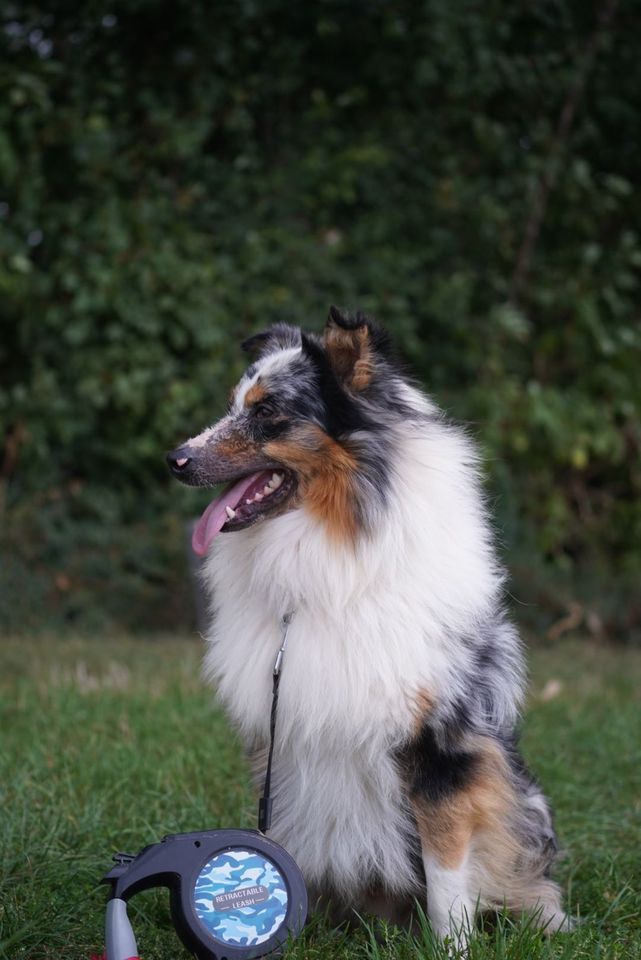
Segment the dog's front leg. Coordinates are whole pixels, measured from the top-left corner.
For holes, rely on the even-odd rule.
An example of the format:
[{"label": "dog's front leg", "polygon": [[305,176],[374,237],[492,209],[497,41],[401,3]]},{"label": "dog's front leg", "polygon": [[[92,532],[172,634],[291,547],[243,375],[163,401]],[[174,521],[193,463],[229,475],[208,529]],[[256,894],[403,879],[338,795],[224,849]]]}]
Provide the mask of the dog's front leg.
[{"label": "dog's front leg", "polygon": [[425,873],[427,896],[427,915],[434,933],[442,940],[449,938],[454,947],[462,949],[466,946],[474,919],[478,899],[471,887],[471,880],[469,867],[472,827],[468,819],[460,816],[456,803],[450,808],[447,801],[437,805],[426,803],[423,798],[414,796],[412,802],[421,844],[422,859]]},{"label": "dog's front leg", "polygon": [[449,938],[454,946],[460,949],[465,947],[473,921],[475,909],[475,901],[470,892],[468,870],[468,854],[464,853],[457,864],[445,865],[437,854],[427,845],[423,845],[423,862],[426,876],[427,894],[427,914],[434,932],[440,939]]},{"label": "dog's front leg", "polygon": [[[410,795],[421,845],[427,888],[427,912],[435,932],[442,937],[449,935],[457,946],[463,945],[467,939],[477,910],[499,905],[517,906],[525,902],[523,864],[527,859],[521,836],[514,829],[520,813],[507,761],[495,740],[479,737],[464,748],[452,749],[446,757],[432,751],[431,766],[427,762],[410,783]],[[557,907],[558,899],[556,886],[552,885],[552,904]]]}]

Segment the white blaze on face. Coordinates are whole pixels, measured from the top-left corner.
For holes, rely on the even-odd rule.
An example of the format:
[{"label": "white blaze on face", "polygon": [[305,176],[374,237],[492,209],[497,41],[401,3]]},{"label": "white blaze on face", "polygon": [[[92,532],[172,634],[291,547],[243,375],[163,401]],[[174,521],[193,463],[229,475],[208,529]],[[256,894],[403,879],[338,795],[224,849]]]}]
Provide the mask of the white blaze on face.
[{"label": "white blaze on face", "polygon": [[207,445],[207,442],[215,436],[216,430],[215,426],[206,429],[198,435],[189,439],[185,445],[193,449],[199,449]]},{"label": "white blaze on face", "polygon": [[290,361],[300,355],[302,348],[296,347],[284,349],[266,356],[259,364],[251,377],[243,376],[236,389],[230,413],[225,416],[219,421],[188,440],[185,445],[194,449],[201,449],[210,443],[224,438],[228,430],[233,427],[236,418],[246,412],[245,405],[245,398],[248,392],[259,380],[287,366]]},{"label": "white blaze on face", "polygon": [[244,376],[239,383],[235,395],[232,410],[233,414],[237,415],[243,412],[245,397],[248,392],[258,381],[270,375],[287,366],[290,361],[300,355],[301,347],[294,347],[281,350],[268,355],[260,361],[251,377]]},{"label": "white blaze on face", "polygon": [[196,450],[200,449],[213,442],[220,441],[230,434],[235,419],[233,415],[227,415],[212,426],[207,428],[199,434],[191,438],[186,442],[186,446]]}]

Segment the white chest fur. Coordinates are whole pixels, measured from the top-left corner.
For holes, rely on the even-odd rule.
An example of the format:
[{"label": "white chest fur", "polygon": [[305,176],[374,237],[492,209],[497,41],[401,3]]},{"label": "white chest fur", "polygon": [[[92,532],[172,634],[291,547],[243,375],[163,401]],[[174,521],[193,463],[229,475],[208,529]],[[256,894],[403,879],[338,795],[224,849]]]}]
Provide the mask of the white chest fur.
[{"label": "white chest fur", "polygon": [[[392,657],[373,656],[371,645],[363,635],[349,635],[349,613],[347,627],[315,621],[306,609],[298,609],[291,624],[281,675],[272,789],[274,810],[270,836],[287,848],[300,866],[309,885],[329,886],[350,896],[367,886],[375,876],[386,878],[390,888],[399,892],[412,890],[415,883],[406,842],[412,828],[403,787],[394,758],[395,749],[406,737],[413,718],[406,694],[408,688],[394,668]],[[281,636],[274,619],[251,638],[246,627],[237,630],[231,643],[221,634],[215,635],[206,660],[208,671],[216,677],[222,698],[247,739],[267,743],[272,667]]]}]

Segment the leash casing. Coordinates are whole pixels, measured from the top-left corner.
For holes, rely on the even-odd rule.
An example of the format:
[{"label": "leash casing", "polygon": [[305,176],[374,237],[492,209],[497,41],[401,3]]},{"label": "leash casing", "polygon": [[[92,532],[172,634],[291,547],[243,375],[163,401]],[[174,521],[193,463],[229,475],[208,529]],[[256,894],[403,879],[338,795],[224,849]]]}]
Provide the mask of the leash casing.
[{"label": "leash casing", "polygon": [[[179,938],[198,960],[246,960],[279,953],[289,937],[297,937],[305,923],[307,911],[307,895],[300,870],[285,849],[257,831],[226,829],[165,836],[161,842],[146,847],[136,856],[118,855],[116,864],[102,880],[111,885],[111,899],[125,902],[143,890],[163,886],[169,888],[172,919]],[[135,938],[128,939],[126,911],[107,935],[107,960],[128,960],[137,956]],[[131,948],[135,952],[125,957],[121,950]]]}]

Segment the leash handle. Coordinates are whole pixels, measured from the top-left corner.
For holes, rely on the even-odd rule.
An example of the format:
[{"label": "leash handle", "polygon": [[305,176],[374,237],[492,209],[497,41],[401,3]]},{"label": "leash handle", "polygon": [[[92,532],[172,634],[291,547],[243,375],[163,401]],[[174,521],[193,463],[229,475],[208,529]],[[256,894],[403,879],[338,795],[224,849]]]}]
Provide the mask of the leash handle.
[{"label": "leash handle", "polygon": [[106,953],[106,960],[139,960],[136,940],[127,913],[127,905],[124,900],[114,897],[108,901],[107,907],[105,931]]},{"label": "leash handle", "polygon": [[287,612],[281,620],[281,645],[277,653],[272,672],[272,700],[270,716],[270,741],[263,793],[259,800],[258,821],[258,829],[263,833],[270,829],[272,813],[271,782],[272,764],[274,747],[279,687],[282,664],[287,642],[288,629],[293,617],[293,612]]}]

